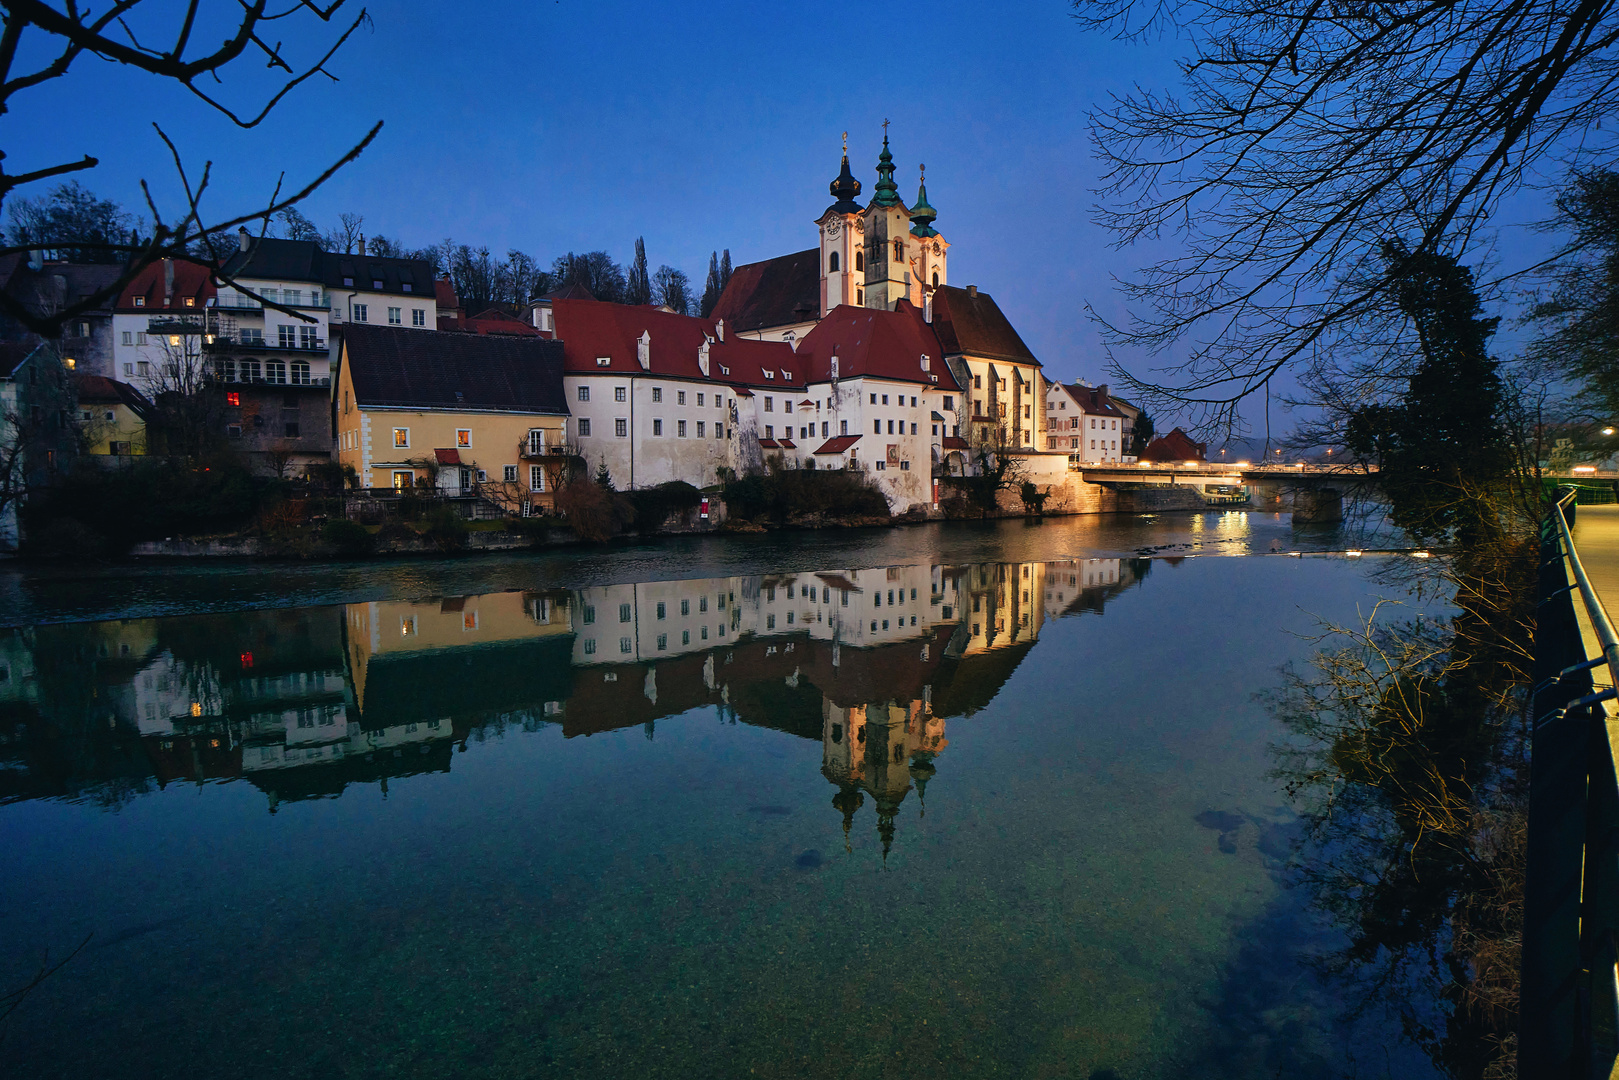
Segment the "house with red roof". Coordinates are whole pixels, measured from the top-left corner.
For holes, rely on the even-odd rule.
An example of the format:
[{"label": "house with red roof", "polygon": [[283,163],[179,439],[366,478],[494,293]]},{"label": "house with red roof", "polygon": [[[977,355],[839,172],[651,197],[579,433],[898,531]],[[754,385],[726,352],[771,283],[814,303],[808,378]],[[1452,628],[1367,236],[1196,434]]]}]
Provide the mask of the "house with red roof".
[{"label": "house with red roof", "polygon": [[1201,462],[1205,460],[1207,444],[1193,441],[1181,428],[1176,427],[1169,434],[1153,439],[1145,449],[1141,457],[1143,461],[1168,462]]},{"label": "house with red roof", "polygon": [[723,320],[692,317],[649,305],[624,305],[554,296],[544,318],[564,351],[564,382],[570,417],[569,441],[593,473],[604,467],[619,489],[642,488],[679,480],[701,487],[716,483],[723,468],[742,473],[763,467],[767,456],[796,466],[806,454],[798,435],[807,408],[807,366],[788,343],[744,338],[728,331]]},{"label": "house with red roof", "polygon": [[962,389],[943,358],[941,344],[921,310],[902,298],[894,311],[845,304],[834,308],[799,342],[796,354],[808,372],[810,400],[801,406],[797,430],[817,467],[867,469],[896,512],[938,503],[934,471],[943,469],[948,454],[944,439],[958,434],[954,419]]},{"label": "house with red roof", "polygon": [[1082,382],[1070,384],[1054,382],[1049,387],[1046,399],[1047,450],[1067,452],[1072,462],[1083,464],[1097,462],[1134,462],[1133,456],[1129,456],[1131,416],[1112,398],[1106,385],[1093,387]]}]

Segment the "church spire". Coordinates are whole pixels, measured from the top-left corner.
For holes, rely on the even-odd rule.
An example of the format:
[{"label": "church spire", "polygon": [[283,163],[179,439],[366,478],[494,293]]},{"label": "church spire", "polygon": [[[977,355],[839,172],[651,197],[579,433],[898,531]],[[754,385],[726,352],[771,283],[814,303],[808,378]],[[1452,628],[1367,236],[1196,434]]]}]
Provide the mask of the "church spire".
[{"label": "church spire", "polygon": [[874,191],[873,205],[885,207],[899,206],[903,207],[893,175],[894,171],[893,158],[889,148],[887,129],[890,121],[884,119],[884,141],[877,169],[879,178]]},{"label": "church spire", "polygon": [[830,193],[836,201],[827,211],[843,214],[859,214],[862,208],[853,200],[862,192],[861,184],[852,174],[847,153],[847,134],[845,131],[841,173],[829,186]]},{"label": "church spire", "polygon": [[931,237],[939,235],[933,227],[937,214],[934,208],[928,203],[925,186],[925,165],[922,165],[917,202],[911,209],[910,218],[912,222],[911,235],[919,237]]}]

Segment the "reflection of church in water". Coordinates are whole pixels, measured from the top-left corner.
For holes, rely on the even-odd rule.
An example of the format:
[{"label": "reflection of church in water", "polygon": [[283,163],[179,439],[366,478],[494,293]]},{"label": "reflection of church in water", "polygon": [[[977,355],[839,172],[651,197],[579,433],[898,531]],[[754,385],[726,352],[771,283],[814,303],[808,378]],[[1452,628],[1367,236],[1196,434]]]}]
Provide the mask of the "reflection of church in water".
[{"label": "reflection of church in water", "polygon": [[[51,748],[118,762],[132,784],[245,779],[264,789],[273,807],[288,800],[334,796],[355,783],[386,787],[390,778],[450,769],[455,749],[486,729],[558,724],[570,738],[638,726],[652,739],[659,720],[707,709],[725,721],[769,728],[822,743],[822,768],[847,831],[869,800],[886,855],[902,805],[915,789],[918,812],[947,746],[946,718],[969,717],[989,704],[1038,639],[1045,620],[1101,610],[1106,599],[1139,579],[1148,563],[1081,559],[1054,563],[921,565],[614,585],[550,592],[516,592],[176,620],[150,620],[38,629],[28,641],[14,635],[0,652],[8,678],[0,681],[0,777],[32,776],[28,791],[0,789],[0,800],[54,795],[99,782],[83,762],[12,761],[29,732],[56,732]],[[6,717],[19,716],[22,740],[9,738]],[[44,701],[56,702],[59,716],[40,716]],[[31,680],[32,698],[8,700]],[[63,730],[98,744],[79,746]]]}]

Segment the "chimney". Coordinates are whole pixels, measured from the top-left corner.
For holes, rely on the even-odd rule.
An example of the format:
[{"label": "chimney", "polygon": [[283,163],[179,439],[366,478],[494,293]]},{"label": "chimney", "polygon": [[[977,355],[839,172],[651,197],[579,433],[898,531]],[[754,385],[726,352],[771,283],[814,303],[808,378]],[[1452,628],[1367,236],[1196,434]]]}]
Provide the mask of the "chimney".
[{"label": "chimney", "polygon": [[978,287],[974,284],[969,284],[966,288],[967,293],[970,298],[976,298],[978,294]]},{"label": "chimney", "polygon": [[1105,406],[1108,404],[1109,396],[1108,384],[1101,384],[1097,389],[1096,393],[1097,399],[1100,405]]},{"label": "chimney", "polygon": [[169,308],[172,304],[174,289],[174,265],[172,257],[163,259],[164,267],[164,306]]},{"label": "chimney", "polygon": [[250,234],[244,225],[238,229],[238,236],[239,250],[244,253],[248,251],[250,246]]},{"label": "chimney", "polygon": [[360,234],[358,238],[358,255],[362,256],[362,257],[366,255],[366,243],[364,234]]},{"label": "chimney", "polygon": [[724,322],[722,318],[716,322],[716,333],[718,341],[723,342],[724,340]]},{"label": "chimney", "polygon": [[933,294],[930,290],[924,297],[923,314],[924,322],[930,324],[933,322]]}]

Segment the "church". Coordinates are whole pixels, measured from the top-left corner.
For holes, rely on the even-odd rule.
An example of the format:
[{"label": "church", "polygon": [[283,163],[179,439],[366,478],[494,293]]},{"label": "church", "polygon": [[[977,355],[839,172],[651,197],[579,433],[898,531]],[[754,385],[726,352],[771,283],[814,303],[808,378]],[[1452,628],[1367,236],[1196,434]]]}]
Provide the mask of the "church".
[{"label": "church", "polygon": [[711,315],[739,336],[785,342],[797,349],[819,325],[830,351],[846,351],[860,341],[841,341],[847,334],[832,332],[858,309],[908,314],[930,327],[955,386],[941,423],[946,452],[984,443],[1015,453],[1038,454],[1047,451],[1045,399],[1048,387],[1039,362],[990,295],[971,285],[962,290],[948,285],[949,244],[937,228],[937,212],[927,199],[924,168],[920,168],[916,201],[908,206],[900,194],[886,124],[873,198],[861,205],[862,183],[852,174],[845,139],[840,174],[828,185],[833,201],[816,220],[817,247],[736,268]]}]

